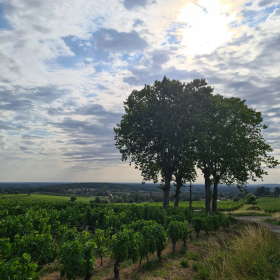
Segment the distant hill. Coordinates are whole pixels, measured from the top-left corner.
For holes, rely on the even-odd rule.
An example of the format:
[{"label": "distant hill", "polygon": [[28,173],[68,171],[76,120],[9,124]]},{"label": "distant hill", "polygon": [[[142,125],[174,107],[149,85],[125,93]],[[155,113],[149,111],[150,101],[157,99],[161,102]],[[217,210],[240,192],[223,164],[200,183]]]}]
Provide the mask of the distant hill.
[{"label": "distant hill", "polygon": [[132,184],[118,183],[117,183],[95,182],[91,182],[93,183],[74,183],[62,184],[45,186],[40,189],[40,191],[47,192],[62,192],[62,190],[81,188],[97,189],[101,189],[106,186],[108,187],[108,190],[131,191],[142,191],[155,192],[159,192],[158,185],[154,184],[138,184],[130,183]]},{"label": "distant hill", "polygon": [[[64,191],[62,190],[81,188],[102,189],[104,186],[108,186],[108,190],[131,191],[161,192],[162,191],[158,188],[159,184],[147,183],[143,184],[139,183],[120,183],[98,182],[81,183],[57,182],[25,182],[21,183],[13,182],[11,183],[0,183],[0,191],[9,189],[13,191],[28,192],[45,192],[60,193]],[[256,188],[260,186],[265,186],[269,187],[272,192],[276,187],[280,187],[280,184],[255,184],[253,185],[247,185],[247,190],[251,193],[255,192]],[[221,184],[219,187],[219,193],[239,193],[239,190],[234,186],[229,187],[225,185]],[[193,184],[193,192],[200,193],[204,193],[204,184]],[[182,188],[182,193],[189,191],[189,184],[185,184],[186,188]],[[173,192],[174,188],[170,191]]]}]

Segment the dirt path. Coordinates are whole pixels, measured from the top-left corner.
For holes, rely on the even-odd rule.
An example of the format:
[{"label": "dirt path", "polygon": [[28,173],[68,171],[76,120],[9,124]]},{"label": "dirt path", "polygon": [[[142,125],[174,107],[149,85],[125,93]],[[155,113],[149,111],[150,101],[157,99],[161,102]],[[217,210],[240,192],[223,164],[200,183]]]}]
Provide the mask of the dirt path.
[{"label": "dirt path", "polygon": [[268,223],[262,222],[263,219],[272,218],[268,216],[241,216],[239,217],[234,217],[238,220],[246,221],[251,222],[255,222],[263,225],[269,228],[279,236],[280,239],[280,225],[273,225]]}]

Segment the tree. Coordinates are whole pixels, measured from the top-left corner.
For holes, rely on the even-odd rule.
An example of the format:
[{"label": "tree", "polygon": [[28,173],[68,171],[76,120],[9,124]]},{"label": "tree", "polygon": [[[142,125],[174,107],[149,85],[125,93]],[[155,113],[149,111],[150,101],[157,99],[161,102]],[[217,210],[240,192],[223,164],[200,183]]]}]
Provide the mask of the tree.
[{"label": "tree", "polygon": [[70,201],[73,202],[78,198],[74,196],[71,196]]},{"label": "tree", "polygon": [[247,194],[245,199],[245,203],[248,204],[252,204],[256,202],[256,197],[252,194]]},{"label": "tree", "polygon": [[176,187],[177,205],[181,186],[182,187],[184,180],[193,179],[195,175],[194,163],[192,146],[193,134],[189,133],[193,130],[192,116],[196,116],[195,112],[199,103],[199,99],[203,98],[205,94],[210,94],[212,89],[206,86],[205,80],[196,80],[186,85],[176,80],[171,81],[165,76],[162,81],[156,81],[152,86],[147,85],[140,91],[134,90],[124,103],[126,112],[123,116],[120,124],[114,129],[115,133],[116,146],[120,151],[123,161],[130,159],[130,164],[134,161],[135,167],[140,169],[144,180],[152,180],[156,183],[160,174],[163,183],[161,186],[163,193],[163,207],[167,210],[169,202],[169,194],[174,174],[176,178]]},{"label": "tree", "polygon": [[273,195],[274,194],[277,198],[280,194],[280,187],[275,187]]},{"label": "tree", "polygon": [[[231,185],[235,182],[243,186],[249,179],[256,181],[256,178],[263,178],[267,173],[266,168],[274,168],[279,162],[267,154],[273,151],[270,145],[266,144],[261,132],[268,127],[262,124],[262,120],[261,113],[246,106],[245,101],[238,98],[225,98],[220,95],[216,95],[208,99],[203,110],[203,116],[200,120],[202,130],[197,131],[198,140],[196,147],[198,162],[198,166],[203,171],[205,179],[205,184],[211,185],[212,181],[214,183],[212,199],[212,211],[217,211],[217,206],[218,184],[221,182]],[[208,213],[210,209],[208,202],[206,209]],[[207,192],[205,196],[209,199]]]},{"label": "tree", "polygon": [[269,187],[261,186],[259,188],[258,186],[255,192],[255,195],[258,197],[264,195],[269,195],[270,193],[270,189]]}]

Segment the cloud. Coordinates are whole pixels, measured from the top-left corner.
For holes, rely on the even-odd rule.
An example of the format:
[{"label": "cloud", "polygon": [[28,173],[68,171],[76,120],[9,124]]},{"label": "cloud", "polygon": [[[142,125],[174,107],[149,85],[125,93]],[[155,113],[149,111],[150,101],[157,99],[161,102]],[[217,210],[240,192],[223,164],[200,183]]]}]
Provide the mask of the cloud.
[{"label": "cloud", "polygon": [[276,0],[263,0],[261,1],[257,4],[261,7],[265,7],[265,6],[273,4],[279,2]]},{"label": "cloud", "polygon": [[137,26],[145,24],[144,23],[144,21],[139,19],[135,20],[135,21],[133,25],[133,27],[137,27]]},{"label": "cloud", "polygon": [[145,7],[148,3],[148,1],[146,0],[124,0],[124,2],[123,2],[126,9],[130,10],[136,8],[141,7]]},{"label": "cloud", "polygon": [[96,33],[98,34],[93,34],[93,39],[96,43],[96,47],[98,50],[102,50],[114,52],[124,52],[128,53],[143,50],[148,45],[144,39],[142,39],[136,31],[126,32],[119,32],[116,30],[112,29],[108,29],[102,28],[101,30]]},{"label": "cloud", "polygon": [[[102,173],[108,166],[121,164],[119,151],[115,148],[113,127],[120,122],[123,112],[123,103],[133,89],[139,90],[146,84],[153,84],[155,80],[162,80],[164,75],[171,79],[187,82],[195,78],[204,78],[219,93],[225,96],[240,97],[247,100],[246,104],[263,113],[264,123],[269,124],[269,129],[264,131],[265,139],[277,150],[273,153],[279,158],[280,148],[277,139],[280,132],[279,125],[279,85],[280,33],[279,6],[277,1],[260,0],[246,5],[244,1],[227,4],[227,1],[216,1],[213,6],[206,1],[179,1],[127,0],[118,1],[108,0],[104,6],[104,1],[78,0],[70,2],[65,0],[28,0],[24,1],[10,0],[2,0],[0,6],[0,108],[1,112],[0,131],[1,158],[5,165],[0,168],[0,177],[9,180],[28,180],[43,178],[47,180],[84,180],[107,179],[108,171]],[[213,36],[221,26],[231,37],[217,45]],[[201,42],[206,46],[210,44],[213,48],[207,49],[208,55],[197,51]],[[195,40],[194,53],[202,53],[196,56],[186,52],[186,47],[192,46]],[[115,179],[120,173],[119,166],[114,169]],[[131,168],[123,167],[124,173],[130,174]],[[138,172],[133,180],[142,180]],[[217,7],[222,9],[216,18]],[[199,11],[198,18],[191,11]],[[277,174],[269,178],[278,178]],[[13,176],[8,177],[9,171]],[[204,36],[198,36],[199,32]]]}]

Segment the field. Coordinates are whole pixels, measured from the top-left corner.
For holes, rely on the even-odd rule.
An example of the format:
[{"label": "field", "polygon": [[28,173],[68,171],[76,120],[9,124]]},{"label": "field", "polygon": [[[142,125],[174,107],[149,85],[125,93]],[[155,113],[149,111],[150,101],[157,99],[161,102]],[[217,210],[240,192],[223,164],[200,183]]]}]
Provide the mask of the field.
[{"label": "field", "polygon": [[[228,200],[230,201],[218,201],[218,210],[221,211],[232,211],[238,209],[244,205],[244,201],[241,201],[235,202]],[[193,201],[192,204],[192,209],[198,209],[205,210],[205,201]],[[189,207],[189,202],[187,201],[180,201],[179,206],[185,207]],[[149,205],[155,205],[159,206],[163,203],[149,203]],[[170,202],[169,205],[172,206],[174,202]]]},{"label": "field", "polygon": [[[70,196],[64,196],[46,195],[36,194],[32,194],[28,196],[27,194],[20,194],[14,195],[16,194],[3,194],[5,195],[0,195],[0,202],[3,198],[3,200],[13,200],[32,201],[37,201],[56,202],[65,202],[70,201]],[[82,202],[89,203],[90,201],[95,199],[97,197],[91,196],[93,197],[86,197],[76,196],[77,198],[76,202]],[[99,196],[100,199],[107,198],[105,197]]]},{"label": "field", "polygon": [[[252,250],[247,231],[240,240],[241,231],[247,230],[243,225],[229,224],[234,223],[232,218],[220,213],[212,213],[208,216],[203,210],[201,213],[193,212],[188,209],[188,202],[182,202],[180,207],[169,207],[168,211],[163,210],[162,205],[144,204],[93,204],[75,201],[73,204],[68,197],[37,195],[5,195],[0,201],[0,280],[7,280],[12,279],[23,280],[32,279],[37,280],[70,279],[80,280],[107,279],[142,279],[220,279],[214,275],[222,272],[211,268],[219,266],[220,260],[211,259],[209,252],[224,254],[224,263],[228,259],[227,254],[235,254],[227,240],[236,234],[235,242],[239,239],[242,244],[248,245],[248,252]],[[265,233],[265,229],[257,229],[253,227],[250,230],[252,237],[259,239],[252,242],[264,244],[262,248],[258,247],[253,255],[243,252],[244,260],[250,259],[251,264],[246,264],[245,269],[242,273],[249,279],[273,279],[270,275],[275,275],[277,266],[280,264],[279,247],[272,234]],[[232,261],[237,258],[233,255],[231,260],[227,267],[232,266],[227,274],[236,277],[239,272],[240,264]],[[220,209],[231,209],[242,206],[243,202],[221,201],[219,205]],[[204,201],[193,203],[194,208],[204,208]],[[271,261],[271,257],[277,256],[277,261]],[[267,248],[274,248],[275,252],[267,251]],[[266,273],[263,275],[262,267],[266,267]],[[247,270],[247,266],[252,266],[251,270]],[[244,250],[244,245],[239,247]],[[212,262],[217,262],[213,267]],[[255,271],[252,276],[250,271]],[[267,268],[271,264],[269,272]]]},{"label": "field", "polygon": [[263,197],[258,199],[257,198],[257,202],[262,208],[266,213],[271,213],[280,212],[280,198],[275,198]]}]

